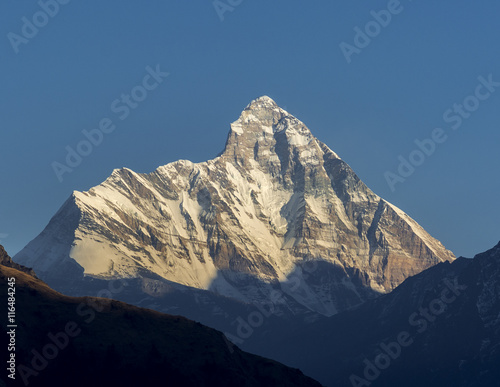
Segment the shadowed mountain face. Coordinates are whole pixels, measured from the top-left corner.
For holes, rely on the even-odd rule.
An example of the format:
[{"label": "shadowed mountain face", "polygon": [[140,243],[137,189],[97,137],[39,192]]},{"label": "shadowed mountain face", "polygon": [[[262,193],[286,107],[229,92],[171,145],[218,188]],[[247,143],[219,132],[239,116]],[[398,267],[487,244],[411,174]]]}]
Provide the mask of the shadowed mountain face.
[{"label": "shadowed mountain face", "polygon": [[244,302],[268,302],[276,290],[283,293],[281,308],[298,313],[316,313],[329,316],[393,289],[406,278],[440,262],[454,259],[453,255],[402,211],[374,194],[339,156],[312,135],[306,126],[266,96],[251,102],[231,126],[224,150],[216,159],[196,164],[183,160],[160,167],[150,174],[139,174],[127,169],[115,170],[105,182],[85,192],[74,192],[41,234],[16,255],[15,261],[33,267],[39,276],[56,289],[73,294],[88,294],[85,278],[109,280],[120,278],[157,279],[210,292]]},{"label": "shadowed mountain face", "polygon": [[426,386],[430,387],[453,386],[497,386],[500,379],[500,276],[500,243],[492,249],[477,255],[472,259],[460,258],[451,263],[441,263],[407,280],[391,293],[367,302],[354,310],[341,313],[294,332],[292,340],[270,340],[265,356],[270,356],[289,365],[298,367],[327,386]]},{"label": "shadowed mountain face", "polygon": [[[71,298],[56,292],[39,280],[13,268],[0,265],[0,291],[4,305],[7,305],[6,295],[10,280],[15,278],[16,332],[15,356],[17,369],[16,380],[5,379],[11,385],[48,386],[138,386],[143,385],[200,386],[320,386],[317,382],[303,375],[300,371],[286,367],[276,362],[243,352],[226,340],[222,333],[182,317],[167,315],[102,298]],[[4,334],[5,349],[8,341],[9,336]],[[2,351],[4,357],[8,351]]]}]

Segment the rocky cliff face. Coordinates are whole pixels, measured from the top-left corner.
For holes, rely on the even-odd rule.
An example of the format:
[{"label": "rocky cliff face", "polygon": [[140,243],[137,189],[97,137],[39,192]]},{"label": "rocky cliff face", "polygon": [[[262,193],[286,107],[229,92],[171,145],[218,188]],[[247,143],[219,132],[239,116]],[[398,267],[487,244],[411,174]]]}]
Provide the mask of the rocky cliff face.
[{"label": "rocky cliff face", "polygon": [[224,150],[216,159],[196,164],[182,160],[160,167],[150,174],[139,174],[127,169],[115,170],[106,181],[86,192],[74,192],[41,234],[14,257],[16,261],[31,267],[50,284],[69,278],[73,281],[84,276],[104,279],[141,277],[163,279],[200,289],[205,289],[246,302],[272,299],[273,292],[280,291],[290,300],[318,313],[330,315],[362,302],[376,294],[389,292],[408,277],[440,262],[453,260],[454,256],[405,213],[373,193],[340,157],[312,135],[306,126],[266,96],[251,102],[231,126]]},{"label": "rocky cliff face", "polygon": [[5,250],[3,246],[1,244],[0,247],[0,265],[7,266],[5,267],[10,267],[28,274],[33,277],[37,278],[33,269],[25,267],[12,261],[12,259]]}]

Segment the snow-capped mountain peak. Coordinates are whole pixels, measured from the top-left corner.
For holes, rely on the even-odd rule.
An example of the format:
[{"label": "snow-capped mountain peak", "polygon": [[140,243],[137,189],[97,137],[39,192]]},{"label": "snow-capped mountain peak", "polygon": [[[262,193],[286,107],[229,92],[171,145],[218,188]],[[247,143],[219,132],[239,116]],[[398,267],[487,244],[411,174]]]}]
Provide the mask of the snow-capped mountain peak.
[{"label": "snow-capped mountain peak", "polygon": [[201,289],[206,289],[247,302],[268,299],[271,293],[278,290],[302,307],[327,315],[361,302],[377,293],[390,291],[407,277],[441,261],[454,259],[453,255],[406,214],[373,193],[335,153],[314,137],[305,124],[281,108],[269,97],[263,96],[251,102],[231,126],[224,151],[215,159],[196,164],[185,160],[170,163],[149,174],[139,174],[125,168],[114,171],[105,182],[85,192],[75,192],[54,217],[43,232],[14,257],[16,261],[35,268],[36,273],[49,282],[69,277],[88,276],[102,278],[139,277],[160,278]]}]

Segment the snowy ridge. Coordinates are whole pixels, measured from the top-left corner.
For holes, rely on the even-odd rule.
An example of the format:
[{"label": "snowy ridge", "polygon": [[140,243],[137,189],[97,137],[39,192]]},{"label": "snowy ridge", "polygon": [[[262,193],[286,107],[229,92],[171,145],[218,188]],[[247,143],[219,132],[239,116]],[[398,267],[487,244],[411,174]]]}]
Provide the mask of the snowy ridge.
[{"label": "snowy ridge", "polygon": [[[278,106],[271,98],[264,96],[251,102],[231,126],[224,151],[215,159],[200,163],[181,160],[166,165],[149,174],[138,174],[129,169],[115,169],[107,180],[86,192],[75,192],[42,233],[15,257],[18,262],[31,266],[42,276],[60,276],[58,267],[64,261],[86,276],[110,279],[115,278],[158,277],[187,286],[209,290],[247,302],[267,300],[272,291],[278,289],[309,310],[329,315],[361,302],[377,293],[390,291],[407,277],[444,260],[453,260],[454,256],[402,211],[384,201],[364,185],[346,163],[326,145],[317,140],[303,123]],[[321,270],[305,270],[312,263],[321,265]]]}]

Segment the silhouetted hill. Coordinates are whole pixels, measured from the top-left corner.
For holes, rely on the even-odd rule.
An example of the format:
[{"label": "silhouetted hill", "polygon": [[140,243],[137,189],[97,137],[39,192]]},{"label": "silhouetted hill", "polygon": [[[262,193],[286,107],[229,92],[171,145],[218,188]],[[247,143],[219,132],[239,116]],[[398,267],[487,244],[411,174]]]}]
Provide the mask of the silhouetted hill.
[{"label": "silhouetted hill", "polygon": [[472,259],[460,258],[451,263],[447,262],[441,263],[405,281],[393,291],[354,309],[320,321],[295,332],[292,340],[278,340],[269,343],[270,350],[263,354],[301,369],[324,384],[330,386],[351,386],[459,387],[500,386],[500,243],[492,249],[477,255]]},{"label": "silhouetted hill", "polygon": [[[243,352],[228,342],[222,333],[182,317],[172,316],[107,299],[86,297],[76,298],[65,296],[53,290],[41,281],[16,269],[0,265],[0,289],[3,305],[7,305],[7,295],[10,278],[15,278],[16,336],[16,385],[23,385],[23,375],[29,386],[145,386],[154,385],[177,386],[319,386],[320,384],[305,376],[298,370],[286,367],[277,362]],[[2,371],[1,379],[8,380],[6,371]],[[2,350],[4,356],[9,352]]]}]

